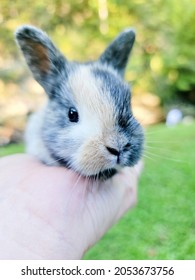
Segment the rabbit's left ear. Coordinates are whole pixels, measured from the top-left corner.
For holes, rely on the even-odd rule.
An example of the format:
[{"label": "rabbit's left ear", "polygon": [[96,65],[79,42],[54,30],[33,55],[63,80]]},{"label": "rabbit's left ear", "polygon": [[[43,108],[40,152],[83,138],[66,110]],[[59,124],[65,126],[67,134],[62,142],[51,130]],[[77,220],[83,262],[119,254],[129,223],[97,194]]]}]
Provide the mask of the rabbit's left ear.
[{"label": "rabbit's left ear", "polygon": [[111,43],[100,57],[99,60],[101,63],[106,64],[114,68],[122,76],[124,76],[125,69],[128,61],[129,56],[133,46],[135,39],[135,31],[132,29],[126,29],[118,35],[112,43]]}]

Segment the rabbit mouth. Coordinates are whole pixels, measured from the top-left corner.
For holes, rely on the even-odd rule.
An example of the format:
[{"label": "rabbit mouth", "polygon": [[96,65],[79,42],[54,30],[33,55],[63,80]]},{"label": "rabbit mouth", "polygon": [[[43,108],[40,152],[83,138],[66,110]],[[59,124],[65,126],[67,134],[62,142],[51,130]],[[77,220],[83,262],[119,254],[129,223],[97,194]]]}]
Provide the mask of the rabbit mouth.
[{"label": "rabbit mouth", "polygon": [[103,181],[108,179],[115,175],[117,172],[117,170],[113,168],[111,169],[107,169],[98,173],[98,174],[87,176],[89,179],[96,180],[101,180]]}]

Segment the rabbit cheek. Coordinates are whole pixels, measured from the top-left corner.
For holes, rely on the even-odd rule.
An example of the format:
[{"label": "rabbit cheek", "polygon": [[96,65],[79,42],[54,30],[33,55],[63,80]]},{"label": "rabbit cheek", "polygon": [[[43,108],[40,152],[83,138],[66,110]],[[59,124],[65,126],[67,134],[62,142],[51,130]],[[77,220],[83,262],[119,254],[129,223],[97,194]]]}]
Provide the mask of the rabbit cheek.
[{"label": "rabbit cheek", "polygon": [[74,162],[76,164],[76,168],[81,174],[85,176],[89,176],[97,174],[101,171],[107,168],[108,168],[108,159],[106,158],[106,154],[102,143],[96,139],[92,140],[90,140],[81,147],[79,151]]}]

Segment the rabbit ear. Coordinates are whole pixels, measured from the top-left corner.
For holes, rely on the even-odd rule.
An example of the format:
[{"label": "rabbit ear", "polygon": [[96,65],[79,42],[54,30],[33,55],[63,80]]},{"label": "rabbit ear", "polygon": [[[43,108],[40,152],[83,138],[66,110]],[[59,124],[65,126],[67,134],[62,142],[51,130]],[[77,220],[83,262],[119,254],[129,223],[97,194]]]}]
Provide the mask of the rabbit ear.
[{"label": "rabbit ear", "polygon": [[52,84],[52,78],[59,73],[62,68],[65,68],[66,60],[62,55],[57,49],[47,35],[47,34],[36,28],[32,26],[23,26],[17,29],[15,35],[16,40],[25,58],[27,63],[35,78],[44,88],[48,86],[48,81]]},{"label": "rabbit ear", "polygon": [[135,31],[132,29],[126,29],[118,35],[112,43],[111,43],[100,57],[99,60],[101,62],[109,65],[119,72],[118,73],[122,76],[124,76],[124,72],[128,61],[129,56],[135,40]]}]

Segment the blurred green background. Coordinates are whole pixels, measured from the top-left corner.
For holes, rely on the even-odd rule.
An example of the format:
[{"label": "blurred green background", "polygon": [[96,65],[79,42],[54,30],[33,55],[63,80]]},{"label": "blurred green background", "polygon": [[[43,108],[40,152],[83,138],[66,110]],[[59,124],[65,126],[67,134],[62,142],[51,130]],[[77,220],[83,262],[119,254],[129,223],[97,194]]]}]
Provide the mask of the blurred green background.
[{"label": "blurred green background", "polygon": [[[195,0],[129,0],[67,0],[43,1],[1,0],[0,5],[0,142],[0,156],[23,151],[22,136],[28,115],[42,105],[45,100],[45,96],[42,89],[32,78],[28,71],[23,59],[14,42],[13,33],[18,26],[24,24],[31,24],[41,28],[46,31],[61,50],[69,59],[82,61],[96,59],[112,39],[122,30],[127,27],[134,27],[137,33],[135,46],[126,71],[126,80],[131,83],[133,93],[132,104],[134,113],[143,125],[147,126],[146,135],[145,168],[140,184],[139,202],[135,210],[129,213],[91,250],[86,254],[85,259],[195,259],[195,176],[194,172],[195,160],[195,127],[194,123],[195,113]],[[182,114],[182,120],[180,124],[169,128],[164,124],[168,111],[173,108],[178,108]]]}]

